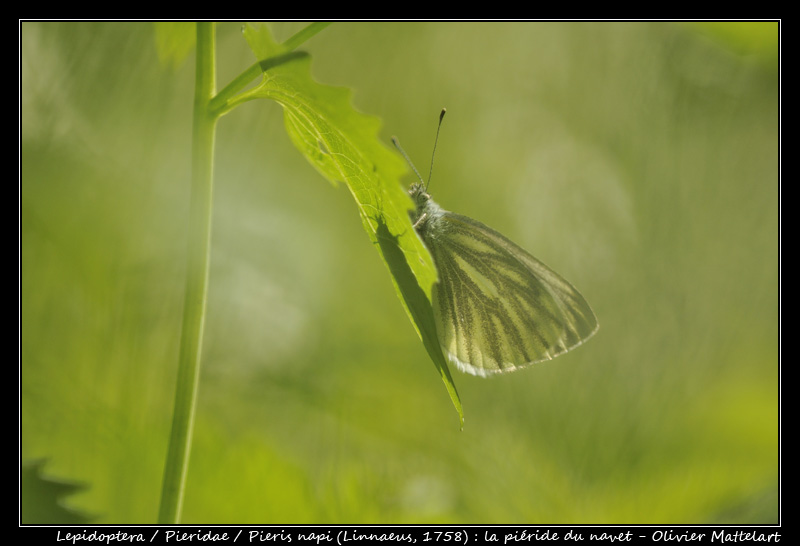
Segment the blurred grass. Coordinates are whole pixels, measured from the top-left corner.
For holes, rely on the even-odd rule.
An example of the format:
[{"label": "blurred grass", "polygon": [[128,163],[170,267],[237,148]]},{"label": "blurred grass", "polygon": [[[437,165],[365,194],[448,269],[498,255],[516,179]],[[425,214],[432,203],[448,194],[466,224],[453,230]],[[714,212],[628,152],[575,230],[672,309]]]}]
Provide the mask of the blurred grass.
[{"label": "blurred grass", "polygon": [[[587,345],[546,365],[489,381],[457,374],[466,420],[464,432],[364,230],[347,191],[332,189],[291,146],[277,104],[249,103],[222,119],[217,137],[215,208],[209,302],[195,444],[190,465],[184,519],[185,523],[772,523],[778,521],[779,265],[779,84],[776,24],[717,26],[712,34],[693,25],[654,23],[336,23],[307,44],[318,80],[354,88],[356,107],[385,119],[384,138],[396,133],[418,165],[429,158],[438,110],[447,107],[431,191],[441,206],[481,220],[520,243],[579,287],[599,316],[601,331]],[[24,460],[48,458],[47,473],[90,486],[69,501],[105,524],[154,522],[163,466],[177,359],[188,190],[193,62],[160,67],[152,25],[140,23],[23,23],[21,67],[20,296],[21,452]],[[252,62],[235,23],[219,27],[221,85]],[[296,24],[273,25],[280,40],[299,30]]]}]

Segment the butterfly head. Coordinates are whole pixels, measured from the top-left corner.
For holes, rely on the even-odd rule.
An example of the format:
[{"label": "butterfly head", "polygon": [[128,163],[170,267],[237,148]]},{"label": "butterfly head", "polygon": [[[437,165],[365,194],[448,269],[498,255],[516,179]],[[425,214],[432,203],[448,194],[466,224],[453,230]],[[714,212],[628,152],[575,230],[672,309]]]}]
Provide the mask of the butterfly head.
[{"label": "butterfly head", "polygon": [[426,206],[425,205],[431,198],[430,194],[427,193],[425,186],[421,183],[412,184],[408,191],[414,203],[415,207],[418,211]]},{"label": "butterfly head", "polygon": [[421,183],[414,183],[409,189],[409,193],[414,203],[414,209],[410,214],[412,222],[415,228],[418,232],[427,219],[425,214],[427,206],[431,202],[431,197],[427,192],[424,185]]},{"label": "butterfly head", "polygon": [[421,183],[417,183],[410,186],[409,193],[415,205],[414,209],[410,214],[411,220],[416,231],[423,235],[423,238],[431,232],[431,228],[440,218],[445,212],[431,197],[427,192],[425,186]]}]

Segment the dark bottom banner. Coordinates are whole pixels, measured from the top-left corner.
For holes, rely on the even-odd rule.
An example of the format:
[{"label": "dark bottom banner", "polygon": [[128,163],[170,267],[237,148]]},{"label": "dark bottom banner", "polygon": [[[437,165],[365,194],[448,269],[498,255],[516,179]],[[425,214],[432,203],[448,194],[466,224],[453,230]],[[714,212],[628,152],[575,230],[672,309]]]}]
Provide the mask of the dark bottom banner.
[{"label": "dark bottom banner", "polygon": [[446,526],[403,525],[399,526],[325,525],[290,526],[181,526],[20,526],[19,531],[23,537],[37,542],[64,545],[172,544],[186,546],[193,544],[236,544],[249,545],[277,543],[301,546],[375,544],[411,544],[465,546],[470,544],[517,545],[528,543],[553,544],[648,544],[652,543],[723,544],[763,544],[780,542],[783,537],[781,527],[776,525],[754,526],[484,526],[476,525]]}]

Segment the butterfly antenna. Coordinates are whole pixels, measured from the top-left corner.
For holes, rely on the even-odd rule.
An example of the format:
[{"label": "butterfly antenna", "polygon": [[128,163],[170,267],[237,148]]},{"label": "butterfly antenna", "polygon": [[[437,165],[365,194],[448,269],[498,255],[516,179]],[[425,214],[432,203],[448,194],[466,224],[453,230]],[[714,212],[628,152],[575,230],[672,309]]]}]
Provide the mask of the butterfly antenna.
[{"label": "butterfly antenna", "polygon": [[432,154],[431,163],[429,171],[429,175],[428,180],[425,186],[425,190],[426,192],[431,179],[434,161],[436,149],[438,143],[438,139],[441,126],[443,118],[446,113],[446,108],[443,108],[440,113],[438,126]]},{"label": "butterfly antenna", "polygon": [[434,161],[436,148],[438,141],[439,133],[443,118],[446,112],[446,108],[443,108],[440,114],[436,137],[434,145],[427,184],[423,179],[411,160],[399,143],[397,137],[391,137],[392,142],[405,159],[422,184],[424,184],[426,193],[431,179],[432,172]]},{"label": "butterfly antenna", "polygon": [[394,135],[391,139],[394,145],[397,149],[403,156],[417,177],[420,181],[420,183],[424,183],[424,181],[417,170],[413,163],[409,157],[400,145],[398,140]]}]

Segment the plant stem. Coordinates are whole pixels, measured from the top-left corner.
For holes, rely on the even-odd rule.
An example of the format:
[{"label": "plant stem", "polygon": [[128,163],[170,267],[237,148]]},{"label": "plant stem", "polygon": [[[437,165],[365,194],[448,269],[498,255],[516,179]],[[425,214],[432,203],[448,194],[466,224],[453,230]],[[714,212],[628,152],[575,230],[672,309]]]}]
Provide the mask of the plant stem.
[{"label": "plant stem", "polygon": [[216,117],[220,117],[242,103],[252,99],[263,98],[257,86],[246,91],[239,92],[254,79],[260,76],[270,69],[287,62],[309,56],[304,52],[288,52],[256,62],[238,76],[227,86],[220,91],[209,103],[209,112]]},{"label": "plant stem", "polygon": [[214,137],[217,117],[209,113],[209,103],[215,92],[215,23],[201,22],[197,26],[196,81],[193,120],[191,188],[187,269],[180,347],[179,364],[175,396],[173,420],[163,480],[161,502],[158,519],[161,524],[179,523],[191,444],[199,374],[208,280],[212,207]]},{"label": "plant stem", "polygon": [[281,44],[288,51],[292,51],[328,26],[332,24],[332,22],[314,22],[309,25]]}]

